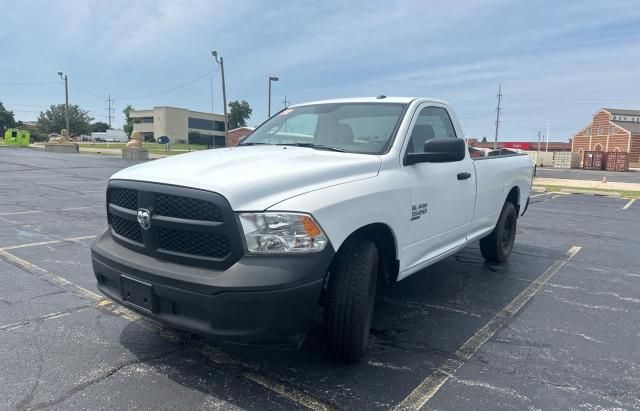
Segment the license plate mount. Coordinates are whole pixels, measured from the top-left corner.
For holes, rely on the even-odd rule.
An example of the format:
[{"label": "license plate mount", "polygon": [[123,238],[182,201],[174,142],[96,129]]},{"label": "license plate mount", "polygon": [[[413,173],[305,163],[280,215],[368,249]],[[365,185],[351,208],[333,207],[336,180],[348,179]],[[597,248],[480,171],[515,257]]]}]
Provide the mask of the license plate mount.
[{"label": "license plate mount", "polygon": [[121,278],[122,297],[124,301],[138,308],[142,309],[151,313],[154,312],[153,296],[152,285],[123,275]]}]

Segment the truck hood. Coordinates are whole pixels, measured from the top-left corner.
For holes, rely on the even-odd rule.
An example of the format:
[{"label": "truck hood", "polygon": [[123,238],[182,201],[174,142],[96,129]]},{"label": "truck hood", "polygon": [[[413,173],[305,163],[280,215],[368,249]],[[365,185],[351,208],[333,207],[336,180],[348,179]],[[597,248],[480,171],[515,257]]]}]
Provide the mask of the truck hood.
[{"label": "truck hood", "polygon": [[110,178],[167,184],[201,189],[218,193],[226,197],[235,211],[257,211],[264,210],[281,201],[304,193],[335,185],[377,176],[382,161],[378,156],[335,152],[290,146],[245,146],[201,151],[179,155],[136,165],[117,172]]}]

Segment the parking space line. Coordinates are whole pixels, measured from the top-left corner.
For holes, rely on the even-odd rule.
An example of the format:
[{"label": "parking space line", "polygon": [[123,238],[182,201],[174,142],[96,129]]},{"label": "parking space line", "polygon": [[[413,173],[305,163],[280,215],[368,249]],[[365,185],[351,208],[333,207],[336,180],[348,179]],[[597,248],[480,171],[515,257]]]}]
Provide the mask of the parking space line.
[{"label": "parking space line", "polygon": [[289,399],[296,403],[304,406],[312,410],[329,410],[328,406],[309,396],[299,391],[291,389],[290,387],[284,384],[271,381],[263,376],[252,372],[242,374],[244,377],[266,388],[279,394],[284,397]]},{"label": "parking space line", "polygon": [[630,206],[635,202],[636,198],[634,198],[630,200],[629,201],[625,206],[624,205],[622,209],[625,210],[629,209]]},{"label": "parking space line", "polygon": [[4,216],[17,215],[24,214],[41,213],[45,211],[39,210],[32,210],[30,211],[12,212],[10,212],[0,213],[0,216]]},{"label": "parking space line", "polygon": [[455,373],[459,369],[471,359],[479,349],[507,324],[510,319],[521,310],[524,305],[570,260],[581,250],[581,246],[573,246],[564,254],[563,258],[557,260],[542,274],[460,347],[455,353],[453,357],[448,359],[429,376],[403,400],[392,409],[397,410],[419,410],[430,400]]},{"label": "parking space line", "polygon": [[[51,273],[42,268],[8,252],[0,248],[0,259],[52,283],[76,292],[95,303],[92,307],[105,310],[129,321],[133,322],[156,333],[168,341],[175,341],[178,336],[170,329],[165,328],[166,332],[159,332],[163,326],[109,300],[62,277]],[[191,347],[196,351],[218,364],[241,366],[252,371],[245,371],[242,376],[302,406],[315,410],[328,410],[333,408],[303,392],[279,382],[274,381],[259,372],[255,367],[232,360],[227,354],[212,347]],[[51,313],[49,319],[65,316],[60,313]],[[15,323],[16,328],[20,327],[20,323]]]},{"label": "parking space line", "polygon": [[0,213],[0,216],[8,216],[15,215],[30,214],[43,213],[63,211],[71,211],[87,209],[99,208],[103,208],[105,206],[86,206],[84,207],[78,207],[58,209],[42,210],[34,210],[15,212],[10,212]]},{"label": "parking space line", "polygon": [[64,239],[60,240],[53,240],[40,242],[21,244],[12,246],[0,247],[0,250],[11,250],[23,248],[39,246],[57,244],[65,242],[75,242],[87,239],[91,239],[95,237],[95,234],[90,236],[85,236],[69,238]]},{"label": "parking space line", "polygon": [[21,328],[35,322],[44,321],[64,317],[74,313],[83,311],[95,307],[92,305],[82,305],[84,306],[74,307],[70,309],[57,312],[50,313],[34,318],[22,320],[11,324],[0,326],[0,331],[9,331]]},{"label": "parking space line", "polygon": [[88,236],[84,236],[68,238],[62,240],[62,241],[69,242],[73,242],[78,241],[95,238],[97,236],[95,235],[90,235]]},{"label": "parking space line", "polygon": [[531,195],[530,198],[534,198],[547,195],[552,194],[551,192],[547,192],[543,193],[534,195]]},{"label": "parking space line", "polygon": [[[82,207],[78,207],[66,208],[60,209],[60,211],[70,211],[87,209],[98,208],[102,208],[105,206],[86,206]],[[100,191],[90,191],[93,192],[104,192],[104,190]],[[55,211],[57,210],[53,210],[51,211]],[[87,193],[89,192],[84,192]]]},{"label": "parking space line", "polygon": [[46,281],[68,289],[91,301],[98,301],[103,299],[103,297],[60,276],[54,274],[38,266],[27,261],[8,252],[3,249],[0,249],[0,259],[15,266],[38,276]]},{"label": "parking space line", "polygon": [[10,250],[28,247],[40,246],[45,245],[56,244],[62,242],[61,240],[50,240],[52,241],[47,241],[31,243],[24,244],[11,246],[1,247],[0,246],[0,250]]}]

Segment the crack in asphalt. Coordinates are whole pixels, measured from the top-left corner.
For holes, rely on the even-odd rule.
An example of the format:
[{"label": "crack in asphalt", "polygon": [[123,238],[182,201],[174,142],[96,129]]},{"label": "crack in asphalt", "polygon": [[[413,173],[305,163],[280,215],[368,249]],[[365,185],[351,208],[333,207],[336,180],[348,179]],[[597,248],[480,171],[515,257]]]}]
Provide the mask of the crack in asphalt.
[{"label": "crack in asphalt", "polygon": [[21,411],[26,410],[35,410],[44,409],[61,403],[65,401],[80,392],[95,384],[99,383],[107,379],[123,369],[127,367],[145,362],[156,361],[188,348],[187,345],[155,356],[133,359],[122,363],[108,370],[102,374],[92,379],[72,387],[56,398],[31,405],[32,398],[29,402],[20,401],[22,402],[16,406],[16,409]]}]

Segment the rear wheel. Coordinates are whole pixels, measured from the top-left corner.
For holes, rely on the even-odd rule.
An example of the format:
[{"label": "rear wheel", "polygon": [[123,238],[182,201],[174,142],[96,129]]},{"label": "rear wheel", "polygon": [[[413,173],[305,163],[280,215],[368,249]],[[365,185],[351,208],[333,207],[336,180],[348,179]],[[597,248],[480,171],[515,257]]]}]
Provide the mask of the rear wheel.
[{"label": "rear wheel", "polygon": [[485,259],[492,262],[501,263],[507,260],[512,250],[515,241],[517,221],[517,213],[514,204],[510,202],[506,202],[503,207],[501,214],[495,228],[490,235],[480,240],[480,247],[482,255]]},{"label": "rear wheel", "polygon": [[350,363],[357,362],[366,354],[375,300],[378,271],[378,252],[375,244],[369,241],[353,238],[346,241],[342,246],[331,269],[326,296],[326,303],[324,315],[325,334],[329,350],[334,357],[340,361]]}]

